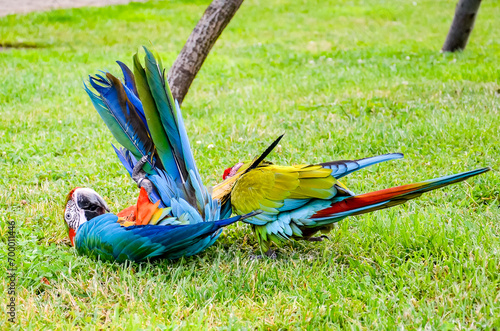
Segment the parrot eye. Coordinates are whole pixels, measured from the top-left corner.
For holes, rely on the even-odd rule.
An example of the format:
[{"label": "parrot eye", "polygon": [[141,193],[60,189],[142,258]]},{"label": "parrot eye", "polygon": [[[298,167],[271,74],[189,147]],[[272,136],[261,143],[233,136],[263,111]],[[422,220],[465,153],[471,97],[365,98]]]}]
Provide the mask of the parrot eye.
[{"label": "parrot eye", "polygon": [[69,227],[75,229],[78,223],[78,214],[76,205],[73,200],[69,200],[67,204],[64,217],[65,217],[65,221],[68,223]]},{"label": "parrot eye", "polygon": [[86,201],[80,201],[78,204],[80,208],[85,210],[89,209],[91,205]]}]

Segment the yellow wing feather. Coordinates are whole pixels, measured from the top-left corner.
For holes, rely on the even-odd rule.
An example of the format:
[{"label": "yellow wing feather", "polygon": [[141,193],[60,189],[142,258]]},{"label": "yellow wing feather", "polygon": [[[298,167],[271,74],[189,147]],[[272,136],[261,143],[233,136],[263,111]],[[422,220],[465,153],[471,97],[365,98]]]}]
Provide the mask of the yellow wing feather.
[{"label": "yellow wing feather", "polygon": [[231,201],[234,209],[237,214],[244,214],[259,209],[263,210],[265,214],[279,214],[277,208],[282,207],[285,199],[309,199],[313,198],[324,199],[331,198],[336,192],[334,185],[339,183],[336,179],[330,176],[332,170],[323,168],[319,165],[305,165],[285,166],[268,165],[261,166],[239,177],[234,186],[231,192]]},{"label": "yellow wing feather", "polygon": [[261,209],[265,212],[275,213],[279,212],[274,208],[278,208],[283,205],[283,201],[299,183],[298,176],[287,176],[285,175],[276,177],[274,172],[268,167],[262,167],[251,171],[241,176],[235,184],[231,193],[231,201],[236,213],[243,214],[255,210]]}]

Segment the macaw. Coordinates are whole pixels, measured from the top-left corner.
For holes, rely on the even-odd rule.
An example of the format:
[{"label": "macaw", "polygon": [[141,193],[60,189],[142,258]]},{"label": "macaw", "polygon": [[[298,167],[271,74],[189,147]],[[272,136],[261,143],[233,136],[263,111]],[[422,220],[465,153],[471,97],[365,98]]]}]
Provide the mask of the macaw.
[{"label": "macaw", "polygon": [[220,203],[209,194],[201,179],[192,154],[178,103],[173,98],[161,62],[146,47],[145,66],[140,63],[138,53],[134,55],[134,74],[125,64],[118,62],[124,76],[124,83],[108,72],[89,77],[89,86],[85,83],[85,88],[99,114],[115,138],[124,148],[114,148],[119,159],[141,189],[137,205],[127,208],[116,215],[110,213],[104,201],[95,191],[88,188],[77,188],[71,191],[66,202],[65,217],[70,240],[80,253],[99,256],[103,259],[121,261],[129,260],[138,262],[153,258],[163,258],[174,259],[199,253],[213,244],[222,232],[222,228],[252,215],[221,219]]},{"label": "macaw", "polygon": [[[127,261],[142,262],[147,260],[160,258],[173,259],[195,255],[212,245],[217,239],[224,227],[243,219],[248,216],[237,216],[229,219],[185,224],[186,225],[158,225],[158,221],[161,215],[169,212],[170,208],[166,210],[158,207],[158,203],[151,203],[146,191],[142,186],[137,204],[128,208],[117,214],[107,213],[109,209],[103,199],[93,190],[89,188],[75,188],[68,195],[64,216],[68,229],[69,236],[72,244],[80,254],[98,257],[104,260],[120,262]],[[135,213],[129,213],[132,208],[136,209]]]},{"label": "macaw", "polygon": [[291,239],[298,240],[321,241],[327,236],[313,237],[318,232],[327,233],[333,228],[333,224],[349,216],[358,215],[398,205],[415,198],[426,192],[459,182],[491,170],[487,167],[417,183],[390,188],[365,194],[357,195],[350,191],[339,179],[353,172],[374,164],[403,157],[403,154],[396,153],[383,155],[357,160],[345,160],[309,165],[279,166],[264,160],[283,136],[280,136],[261,156],[248,163],[239,163],[224,171],[223,182],[213,187],[212,197],[221,201],[224,209],[231,210],[239,216],[258,209],[264,212],[243,221],[250,224],[263,252],[272,257],[275,252],[270,248],[273,242],[278,245]]}]

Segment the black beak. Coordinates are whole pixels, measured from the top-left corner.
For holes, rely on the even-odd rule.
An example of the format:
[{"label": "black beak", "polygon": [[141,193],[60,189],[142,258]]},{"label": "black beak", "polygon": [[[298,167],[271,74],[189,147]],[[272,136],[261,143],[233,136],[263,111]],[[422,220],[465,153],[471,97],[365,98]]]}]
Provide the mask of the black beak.
[{"label": "black beak", "polygon": [[82,189],[78,191],[77,201],[78,207],[85,211],[85,216],[88,221],[98,216],[110,211],[107,205],[103,199],[94,191],[90,189]]}]

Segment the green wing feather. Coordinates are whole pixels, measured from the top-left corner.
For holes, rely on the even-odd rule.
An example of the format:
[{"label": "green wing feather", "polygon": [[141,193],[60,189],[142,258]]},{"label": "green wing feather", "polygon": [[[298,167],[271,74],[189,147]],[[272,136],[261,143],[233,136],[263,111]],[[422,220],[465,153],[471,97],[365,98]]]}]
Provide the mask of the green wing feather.
[{"label": "green wing feather", "polygon": [[168,140],[164,129],[153,97],[148,82],[146,72],[142,66],[137,53],[133,56],[134,64],[134,72],[138,93],[142,103],[147,123],[150,131],[151,137],[155,145],[159,157],[168,173],[171,174],[175,179],[177,175],[180,175],[173,153],[171,146]]},{"label": "green wing feather", "polygon": [[188,173],[181,158],[182,154],[180,136],[177,124],[175,105],[170,89],[166,83],[161,62],[157,62],[154,56],[148,49],[144,48],[146,53],[145,60],[145,70],[147,82],[153,99],[154,100],[156,112],[159,116],[165,132],[164,136],[168,138],[169,145],[173,152],[173,156],[176,165],[180,175],[173,178],[180,178],[184,184],[188,177]]}]

